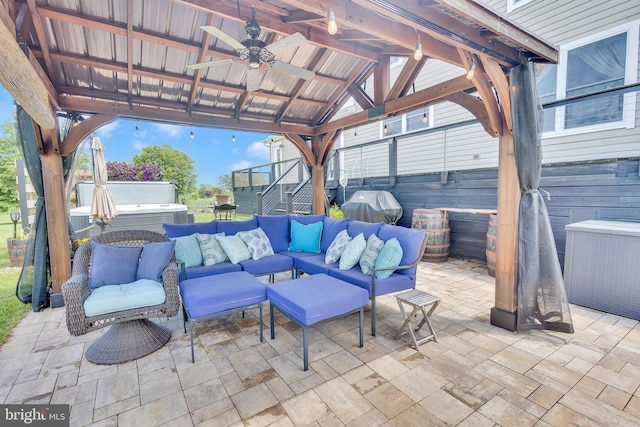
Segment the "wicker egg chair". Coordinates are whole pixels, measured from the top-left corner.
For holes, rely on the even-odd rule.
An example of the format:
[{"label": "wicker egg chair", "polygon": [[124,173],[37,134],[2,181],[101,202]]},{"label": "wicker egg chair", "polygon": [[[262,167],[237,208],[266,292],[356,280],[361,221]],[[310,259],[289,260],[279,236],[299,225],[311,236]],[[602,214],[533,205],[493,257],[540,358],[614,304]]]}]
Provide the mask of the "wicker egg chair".
[{"label": "wicker egg chair", "polygon": [[[180,308],[180,301],[177,276],[177,269],[174,257],[163,272],[162,277],[165,293],[165,302],[162,304],[120,311],[89,317],[85,316],[84,302],[92,292],[88,285],[92,254],[91,240],[78,247],[74,257],[72,276],[61,286],[65,305],[67,327],[71,335],[77,336],[109,326],[112,327],[86,349],[85,357],[90,361],[98,364],[109,364],[122,363],[133,360],[153,352],[163,346],[171,337],[170,329],[153,322],[149,318],[171,317],[177,314]],[[91,239],[102,244],[124,247],[141,247],[147,242],[158,242],[169,241],[168,237],[160,233],[143,230],[106,232]]]}]

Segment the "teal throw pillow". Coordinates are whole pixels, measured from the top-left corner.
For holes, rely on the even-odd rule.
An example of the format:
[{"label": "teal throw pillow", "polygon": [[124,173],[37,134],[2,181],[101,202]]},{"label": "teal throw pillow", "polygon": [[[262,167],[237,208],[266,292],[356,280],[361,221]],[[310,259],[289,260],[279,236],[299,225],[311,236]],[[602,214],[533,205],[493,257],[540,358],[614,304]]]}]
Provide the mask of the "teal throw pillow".
[{"label": "teal throw pillow", "polygon": [[203,265],[208,266],[213,265],[228,261],[228,258],[224,250],[216,238],[218,236],[225,236],[224,232],[220,233],[212,234],[204,234],[196,233],[196,236],[199,242],[203,260]]},{"label": "teal throw pillow", "polygon": [[349,242],[346,247],[340,258],[339,267],[340,270],[348,270],[354,267],[358,263],[361,256],[364,251],[366,246],[366,242],[363,233],[360,233]]},{"label": "teal throw pillow", "polygon": [[162,282],[162,273],[169,263],[174,255],[175,243],[174,241],[169,241],[167,242],[148,242],[144,244],[139,264],[137,269],[136,280],[145,279]]},{"label": "teal throw pillow", "polygon": [[175,241],[175,255],[177,260],[184,262],[186,268],[204,265],[203,264],[203,259],[199,242],[195,234],[173,238],[171,239]]},{"label": "teal throw pillow", "polygon": [[237,264],[243,261],[251,259],[251,255],[247,247],[240,237],[235,235],[231,236],[217,236],[216,238],[224,250],[229,259],[233,264]]},{"label": "teal throw pillow", "polygon": [[352,239],[349,235],[346,229],[339,231],[336,236],[328,248],[325,255],[325,264],[332,264],[338,261],[342,255],[345,249],[348,244]]},{"label": "teal throw pillow", "polygon": [[247,246],[253,260],[258,260],[274,254],[274,252],[269,239],[261,227],[259,227],[254,230],[237,232],[237,234]]},{"label": "teal throw pillow", "polygon": [[304,225],[295,220],[291,220],[291,241],[289,247],[289,251],[295,251],[316,253],[320,253],[320,244],[323,227],[323,222],[321,221],[316,222],[306,225]]},{"label": "teal throw pillow", "polygon": [[118,285],[135,281],[140,255],[142,251],[142,246],[138,247],[119,247],[102,244],[92,241],[91,266],[89,276],[88,287],[94,289],[106,285]]},{"label": "teal throw pillow", "polygon": [[[403,251],[398,239],[392,238],[386,241],[375,262],[375,269],[390,267],[395,267],[399,266],[403,255]],[[376,271],[376,279],[384,279],[390,277],[395,270],[393,269],[388,269],[390,270]]]},{"label": "teal throw pillow", "polygon": [[360,267],[363,274],[367,275],[371,275],[377,258],[384,245],[384,241],[378,238],[375,234],[371,234],[367,240],[366,246],[364,251],[359,260]]}]

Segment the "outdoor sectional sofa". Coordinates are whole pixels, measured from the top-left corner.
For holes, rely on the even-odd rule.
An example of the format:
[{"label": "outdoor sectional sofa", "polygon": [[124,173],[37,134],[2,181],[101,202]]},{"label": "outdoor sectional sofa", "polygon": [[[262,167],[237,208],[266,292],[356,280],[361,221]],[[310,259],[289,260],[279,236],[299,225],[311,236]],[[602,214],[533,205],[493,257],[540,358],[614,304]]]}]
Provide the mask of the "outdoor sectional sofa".
[{"label": "outdoor sectional sofa", "polygon": [[[302,273],[311,274],[323,273],[367,290],[371,302],[372,324],[372,335],[376,335],[376,296],[415,288],[416,278],[416,267],[424,252],[426,241],[426,230],[418,230],[381,223],[371,223],[348,219],[335,219],[322,214],[301,216],[286,215],[258,216],[242,221],[216,221],[187,224],[164,224],[166,235],[176,241],[176,257],[182,268],[179,280],[185,280],[238,271],[245,271],[255,276],[269,275],[272,282],[274,273],[291,271],[293,279]],[[185,263],[181,258],[181,240],[222,233],[226,236],[232,236],[239,232],[246,232],[261,228],[269,241],[274,253],[259,259],[249,259],[234,263],[227,260],[213,265],[200,265],[196,262]],[[325,263],[326,252],[343,229],[353,239],[362,234],[358,239],[368,241],[371,235],[375,235],[377,241],[385,243],[392,239],[397,239],[393,244],[398,244],[402,251],[396,251],[397,261],[392,266],[384,268],[371,264],[369,274],[364,274],[359,263],[348,269],[340,269],[340,262]],[[321,235],[318,247],[304,248],[308,242],[299,240],[307,226],[316,230],[321,227]],[[291,250],[300,247],[304,250]]]}]

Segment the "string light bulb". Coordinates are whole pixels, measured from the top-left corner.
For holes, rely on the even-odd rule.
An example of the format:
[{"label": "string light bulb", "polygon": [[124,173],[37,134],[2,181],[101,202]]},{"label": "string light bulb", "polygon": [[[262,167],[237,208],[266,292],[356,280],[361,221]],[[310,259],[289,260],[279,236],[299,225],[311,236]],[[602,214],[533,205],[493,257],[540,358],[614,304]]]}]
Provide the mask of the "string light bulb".
[{"label": "string light bulb", "polygon": [[388,134],[388,128],[386,124],[386,122],[385,122],[383,130],[383,132],[385,135]]},{"label": "string light bulb", "polygon": [[469,70],[467,71],[466,78],[470,80],[474,78],[475,72],[475,67],[476,67],[474,59],[473,61],[472,59],[471,64]]},{"label": "string light bulb", "polygon": [[231,137],[232,141],[232,142],[236,142],[236,139],[235,134],[232,134],[232,139]]},{"label": "string light bulb", "polygon": [[423,55],[422,50],[422,45],[420,40],[420,36],[419,31],[415,30],[418,37],[418,39],[415,50],[413,56],[414,60],[418,61],[422,59]]},{"label": "string light bulb", "polygon": [[425,104],[424,111],[422,117],[422,121],[423,123],[427,123],[428,119],[427,112],[426,113],[427,109],[426,105]]},{"label": "string light bulb", "polygon": [[195,137],[195,136],[192,130],[190,132],[190,139],[192,139],[192,141]]},{"label": "string light bulb", "polygon": [[354,129],[354,133],[353,136],[356,137],[357,137],[357,125]]},{"label": "string light bulb", "polygon": [[327,30],[329,34],[334,35],[337,33],[338,27],[337,29],[337,24],[335,18],[335,14],[330,4],[330,7],[328,11],[327,18],[328,22],[327,23]]}]

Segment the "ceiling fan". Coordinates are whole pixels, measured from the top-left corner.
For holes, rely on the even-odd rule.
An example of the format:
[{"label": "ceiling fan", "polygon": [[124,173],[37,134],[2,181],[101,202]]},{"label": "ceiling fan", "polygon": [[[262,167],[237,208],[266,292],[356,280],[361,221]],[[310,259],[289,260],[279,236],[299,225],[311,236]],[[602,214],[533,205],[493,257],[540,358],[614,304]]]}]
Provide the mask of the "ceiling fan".
[{"label": "ceiling fan", "polygon": [[246,91],[259,91],[259,71],[261,63],[265,63],[274,68],[288,73],[305,80],[313,79],[314,72],[288,63],[276,60],[275,56],[284,51],[298,47],[309,42],[301,33],[294,33],[268,45],[264,41],[257,39],[262,30],[255,19],[255,9],[252,9],[252,15],[251,20],[246,22],[245,31],[249,37],[241,42],[214,26],[201,26],[202,30],[223,41],[235,49],[238,54],[239,59],[223,59],[188,65],[186,69],[198,69],[221,64],[248,60]]}]

